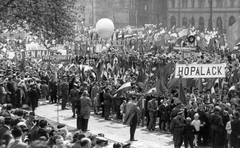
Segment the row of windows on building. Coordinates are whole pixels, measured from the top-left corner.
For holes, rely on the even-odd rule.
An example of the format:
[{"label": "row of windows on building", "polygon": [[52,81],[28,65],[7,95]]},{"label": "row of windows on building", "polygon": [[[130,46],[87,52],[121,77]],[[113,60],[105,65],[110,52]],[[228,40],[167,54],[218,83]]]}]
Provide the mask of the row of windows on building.
[{"label": "row of windows on building", "polygon": [[[181,2],[180,4],[180,7],[185,8],[188,8],[188,3],[191,2],[191,8],[196,8],[194,7],[203,8],[205,4],[205,2],[209,3],[209,7],[210,5],[210,1],[211,1],[212,4],[216,4],[211,7],[213,7],[222,8],[224,5],[224,0],[187,0],[182,0],[182,4]],[[179,6],[176,6],[176,1],[178,0],[171,0],[171,7],[174,8],[179,7]],[[235,3],[236,0],[229,0],[230,2],[230,7],[234,7]],[[212,1],[216,1],[215,3]],[[196,7],[196,3],[198,4]],[[180,2],[179,0],[178,1]]]},{"label": "row of windows on building", "polygon": [[[183,17],[182,20],[182,27],[186,27],[191,26],[200,27],[197,29],[203,30],[208,27],[209,27],[210,23],[209,24],[210,20],[208,20],[208,24],[205,24],[205,21],[203,17],[200,17],[198,21],[198,25],[196,24],[195,23],[195,18],[193,17],[190,19],[189,20],[185,17]],[[221,17],[218,17],[216,23],[216,28],[221,29],[223,29],[223,22]],[[172,16],[170,19],[170,27],[177,26],[177,21],[175,16]],[[228,25],[231,26],[236,22],[236,20],[234,16],[232,16],[230,17],[228,23],[229,21]]]}]

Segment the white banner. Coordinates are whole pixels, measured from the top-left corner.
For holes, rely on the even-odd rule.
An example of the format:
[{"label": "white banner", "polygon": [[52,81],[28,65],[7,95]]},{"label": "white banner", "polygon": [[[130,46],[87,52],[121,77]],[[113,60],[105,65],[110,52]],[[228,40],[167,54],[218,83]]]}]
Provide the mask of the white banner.
[{"label": "white banner", "polygon": [[214,78],[225,77],[225,70],[226,64],[224,63],[220,64],[188,64],[190,65],[184,64],[176,64],[175,71],[175,78],[179,78],[180,74],[183,78]]}]

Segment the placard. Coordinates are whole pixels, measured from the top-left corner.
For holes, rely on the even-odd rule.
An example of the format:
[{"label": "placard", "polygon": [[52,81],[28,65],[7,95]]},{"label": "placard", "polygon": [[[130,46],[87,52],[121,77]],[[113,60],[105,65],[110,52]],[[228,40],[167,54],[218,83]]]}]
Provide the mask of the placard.
[{"label": "placard", "polygon": [[179,47],[181,46],[177,47],[179,46],[175,46],[174,45],[173,50],[178,51],[187,51],[185,50],[190,51],[196,51],[196,47]]},{"label": "placard", "polygon": [[52,56],[46,55],[48,56],[42,56],[42,61],[45,62],[49,62],[49,61],[54,63],[69,62],[71,60],[71,56],[67,55],[56,55]]},{"label": "placard", "polygon": [[183,54],[184,58],[188,58],[191,57],[191,52],[187,50],[188,51],[184,51]]},{"label": "placard", "polygon": [[226,65],[225,63],[221,63],[221,64],[188,64],[176,64],[175,71],[175,78],[179,78],[180,74],[183,78],[216,78],[225,77],[225,69]]}]

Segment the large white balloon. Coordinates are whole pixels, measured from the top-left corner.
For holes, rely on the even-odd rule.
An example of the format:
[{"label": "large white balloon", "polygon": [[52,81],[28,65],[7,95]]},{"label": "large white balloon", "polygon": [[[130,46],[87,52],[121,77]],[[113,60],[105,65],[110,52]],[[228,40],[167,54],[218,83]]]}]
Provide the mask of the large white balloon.
[{"label": "large white balloon", "polygon": [[113,23],[110,19],[106,18],[102,18],[104,19],[100,19],[97,23],[96,26],[96,30],[100,38],[104,39],[105,40],[109,39],[113,35],[114,29],[114,25]]}]

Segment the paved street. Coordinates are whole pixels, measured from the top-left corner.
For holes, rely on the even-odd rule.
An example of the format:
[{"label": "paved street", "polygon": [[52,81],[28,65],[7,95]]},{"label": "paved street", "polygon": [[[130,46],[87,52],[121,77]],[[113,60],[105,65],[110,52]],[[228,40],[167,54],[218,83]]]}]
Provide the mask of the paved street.
[{"label": "paved street", "polygon": [[[102,117],[98,116],[92,114],[89,121],[89,128],[91,133],[96,134],[100,133],[104,133],[106,138],[110,139],[112,141],[125,142],[129,143],[129,127],[125,125],[121,124],[123,123],[119,121],[105,121]],[[158,132],[150,132],[144,128],[140,127],[138,127],[136,131],[135,138],[139,140],[137,141],[132,143],[132,146],[138,148],[173,148],[172,137],[170,134],[162,134]],[[41,105],[37,108],[36,113],[37,115],[50,120],[57,121],[57,105],[55,104],[49,104],[47,105]],[[60,110],[60,104],[59,107],[59,122],[67,125],[71,127],[76,127],[76,119],[73,119],[71,110]]]}]

